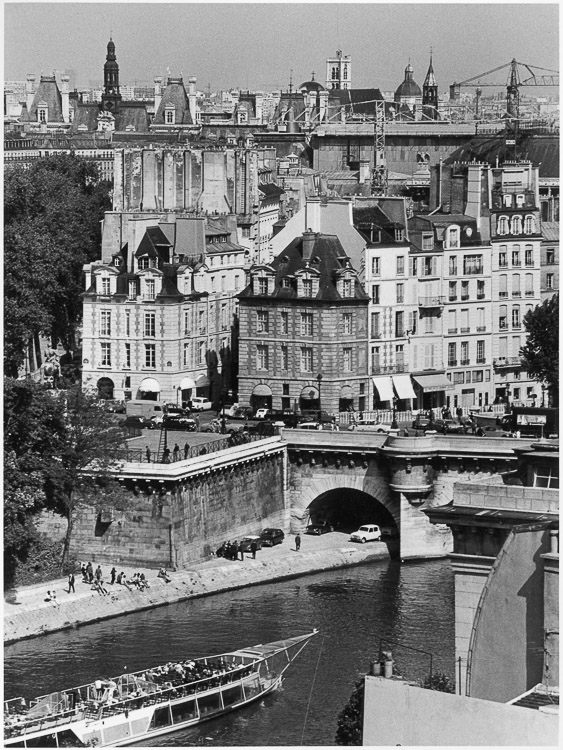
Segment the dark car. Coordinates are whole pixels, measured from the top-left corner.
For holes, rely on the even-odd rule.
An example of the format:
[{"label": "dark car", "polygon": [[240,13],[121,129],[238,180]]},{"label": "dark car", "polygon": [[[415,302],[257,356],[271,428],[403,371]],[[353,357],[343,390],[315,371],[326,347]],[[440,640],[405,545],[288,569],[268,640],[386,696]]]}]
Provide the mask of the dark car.
[{"label": "dark car", "polygon": [[253,417],[254,411],[251,407],[239,407],[234,410],[230,417],[231,419],[240,420],[250,419]]},{"label": "dark car", "polygon": [[260,538],[262,542],[262,546],[266,547],[267,546],[271,547],[282,543],[285,537],[283,530],[276,528],[267,528],[262,531]]},{"label": "dark car", "polygon": [[249,426],[248,429],[249,434],[254,435],[258,435],[264,437],[270,437],[276,434],[276,431],[272,423],[268,421],[261,422]]},{"label": "dark car", "polygon": [[262,548],[262,541],[260,536],[250,535],[242,539],[241,543],[243,552],[251,552],[251,546],[254,541],[258,550]]},{"label": "dark car", "polygon": [[301,410],[301,417],[300,421],[303,422],[317,421],[322,424],[327,423],[331,423],[335,420],[334,416],[329,414],[323,410]]},{"label": "dark car", "polygon": [[149,430],[152,426],[151,420],[148,419],[142,416],[130,415],[121,423],[125,428],[135,428],[140,429],[149,428]]},{"label": "dark car", "polygon": [[168,430],[195,431],[197,426],[195,420],[192,419],[186,416],[174,415],[170,415],[165,418],[164,424]]},{"label": "dark car", "polygon": [[320,523],[309,524],[306,528],[306,533],[313,535],[320,535],[332,532],[333,528],[329,523],[325,521]]},{"label": "dark car", "polygon": [[418,414],[411,424],[413,429],[423,430],[427,428],[430,422],[430,418],[426,416]]}]

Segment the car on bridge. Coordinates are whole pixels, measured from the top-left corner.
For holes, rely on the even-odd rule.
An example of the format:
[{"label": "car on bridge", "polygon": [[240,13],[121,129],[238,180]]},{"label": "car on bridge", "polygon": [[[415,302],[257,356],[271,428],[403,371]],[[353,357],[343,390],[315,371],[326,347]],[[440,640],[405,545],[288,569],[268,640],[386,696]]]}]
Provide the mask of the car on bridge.
[{"label": "car on bridge", "polygon": [[323,534],[332,532],[334,530],[332,525],[331,525],[326,521],[318,523],[313,523],[309,524],[306,528],[306,534],[315,535],[319,536]]},{"label": "car on bridge", "polygon": [[361,526],[358,530],[350,535],[350,541],[359,542],[363,544],[369,541],[379,541],[382,537],[380,526],[373,524],[366,524]]}]

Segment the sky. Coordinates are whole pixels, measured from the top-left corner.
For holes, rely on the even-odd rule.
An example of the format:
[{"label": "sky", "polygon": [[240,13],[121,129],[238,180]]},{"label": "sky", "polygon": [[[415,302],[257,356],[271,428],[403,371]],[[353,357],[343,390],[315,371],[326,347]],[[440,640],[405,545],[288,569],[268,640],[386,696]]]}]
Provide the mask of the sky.
[{"label": "sky", "polygon": [[[199,91],[239,88],[267,91],[287,89],[291,77],[295,87],[312,77],[324,84],[326,79],[326,60],[339,49],[351,58],[353,87],[395,90],[401,82],[408,62],[414,67],[414,79],[421,87],[428,68],[430,48],[440,93],[446,93],[451,82],[464,80],[506,64],[513,58],[525,64],[556,70],[559,65],[559,11],[557,3],[395,2],[224,3],[206,2],[184,3],[88,3],[75,1],[69,2],[4,2],[4,80],[24,80],[27,73],[51,75],[53,71],[74,71],[74,83],[79,89],[102,82],[107,43],[111,35],[115,43],[121,83],[153,82],[155,75],[196,76]],[[506,84],[507,69],[482,80]]]}]

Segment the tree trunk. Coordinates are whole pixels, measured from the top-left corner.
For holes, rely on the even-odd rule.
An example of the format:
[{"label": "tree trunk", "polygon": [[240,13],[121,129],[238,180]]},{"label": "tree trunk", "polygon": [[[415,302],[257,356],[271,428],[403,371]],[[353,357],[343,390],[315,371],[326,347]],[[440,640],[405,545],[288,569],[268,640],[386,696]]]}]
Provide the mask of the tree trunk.
[{"label": "tree trunk", "polygon": [[69,557],[70,545],[74,523],[73,522],[73,516],[72,507],[69,507],[67,518],[68,523],[64,541],[61,562],[61,572],[63,571],[65,564],[69,562]]}]

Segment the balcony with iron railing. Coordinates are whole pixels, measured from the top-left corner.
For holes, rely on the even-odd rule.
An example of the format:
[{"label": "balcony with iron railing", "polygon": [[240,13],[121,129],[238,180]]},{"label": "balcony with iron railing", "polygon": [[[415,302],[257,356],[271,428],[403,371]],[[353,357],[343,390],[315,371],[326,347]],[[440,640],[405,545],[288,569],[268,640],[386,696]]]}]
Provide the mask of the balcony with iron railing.
[{"label": "balcony with iron railing", "polygon": [[460,362],[460,366],[466,366],[470,364],[470,360],[467,358],[465,359],[461,359]]},{"label": "balcony with iron railing", "polygon": [[493,366],[496,368],[501,368],[518,366],[522,365],[522,361],[521,357],[501,357],[493,359]]},{"label": "balcony with iron railing", "polygon": [[402,362],[391,365],[386,365],[372,364],[372,375],[391,374],[395,374],[407,372],[408,370],[407,363]]},{"label": "balcony with iron railing", "polygon": [[425,297],[418,297],[418,303],[419,307],[426,308],[430,308],[443,307],[446,300],[445,296],[427,296]]}]

